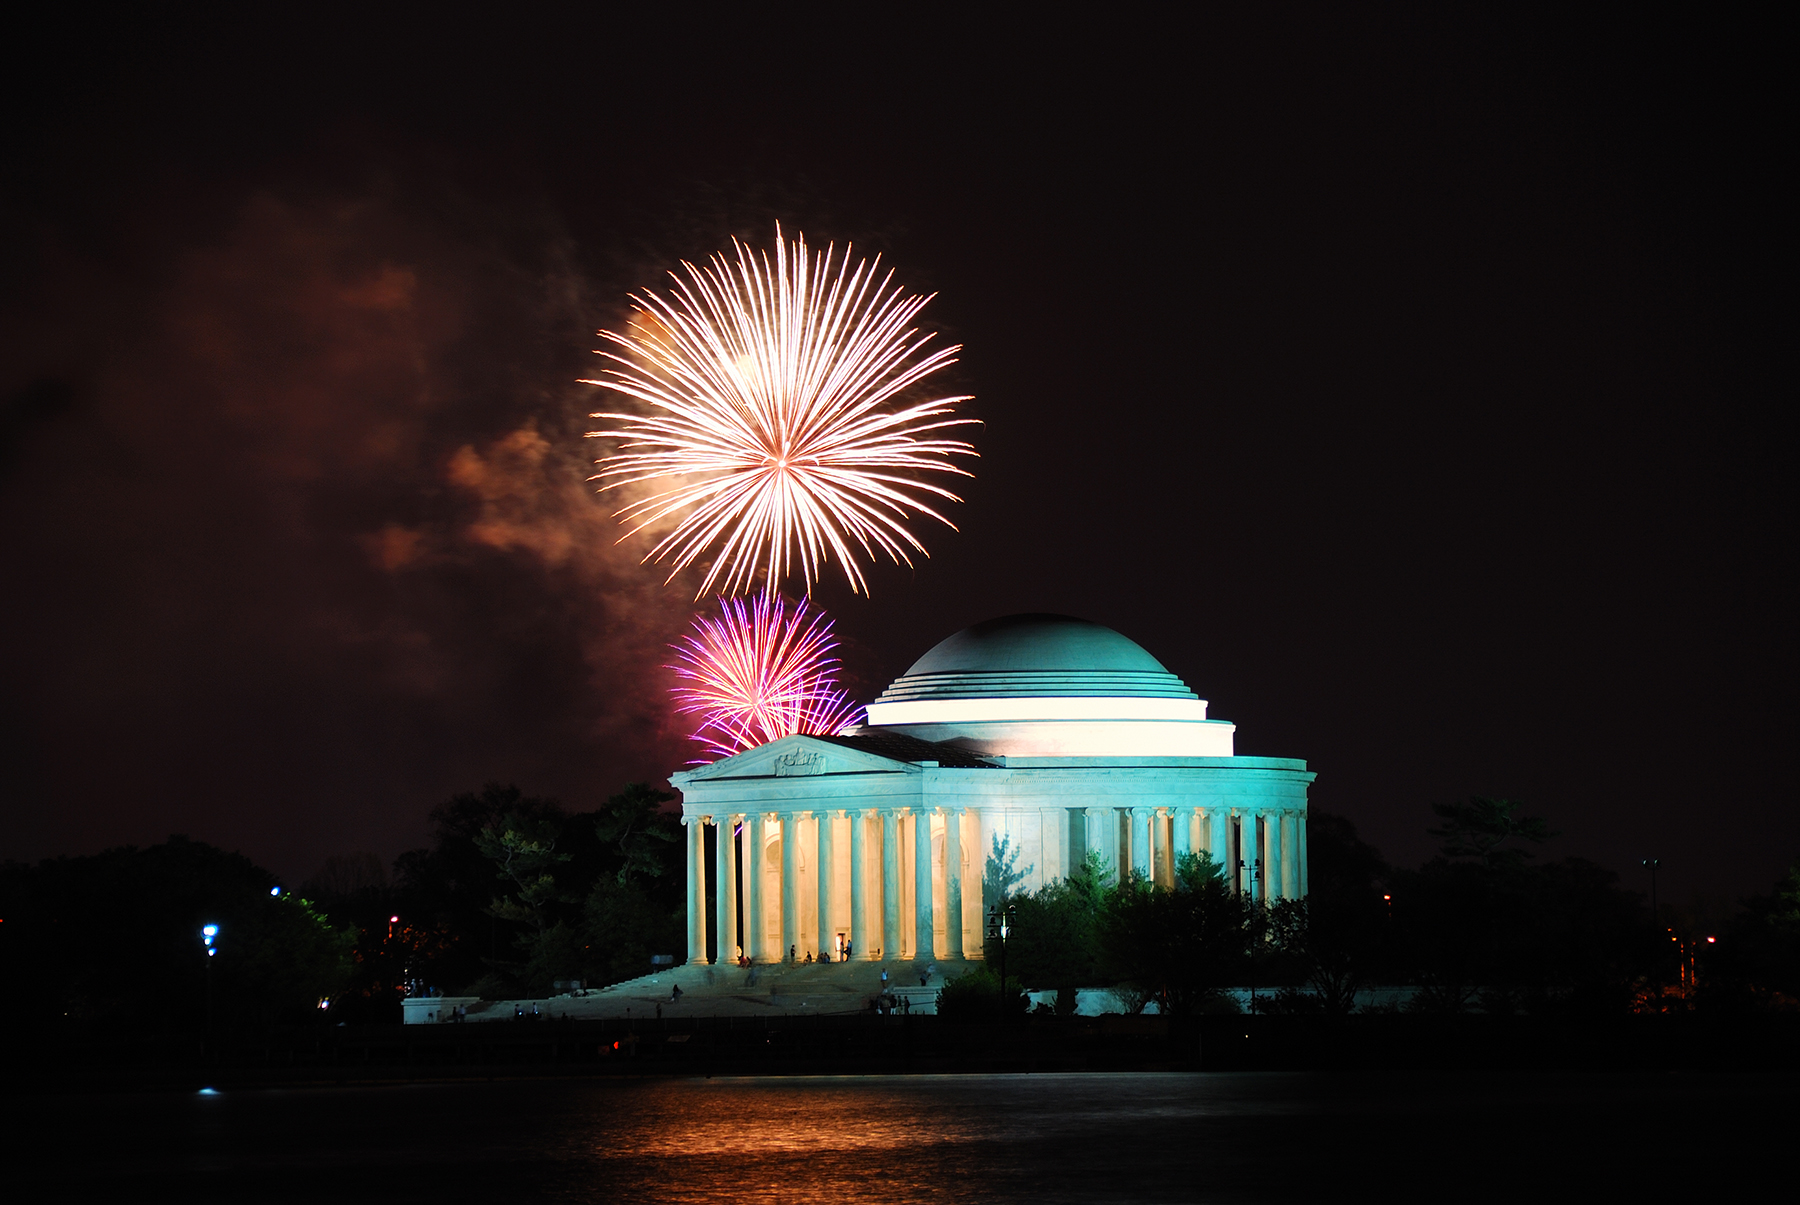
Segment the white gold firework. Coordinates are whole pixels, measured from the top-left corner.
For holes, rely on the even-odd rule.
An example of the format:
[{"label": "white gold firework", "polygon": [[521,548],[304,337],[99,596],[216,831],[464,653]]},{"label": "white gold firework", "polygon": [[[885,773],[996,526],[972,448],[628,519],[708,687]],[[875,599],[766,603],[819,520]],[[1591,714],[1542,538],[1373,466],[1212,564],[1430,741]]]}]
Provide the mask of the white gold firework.
[{"label": "white gold firework", "polygon": [[599,332],[615,349],[598,352],[611,362],[592,383],[641,402],[646,413],[594,413],[620,425],[588,434],[620,441],[615,452],[597,461],[602,491],[649,482],[649,494],[617,511],[630,536],[667,519],[676,523],[644,559],[671,563],[671,576],[697,561],[710,562],[698,593],[775,589],[795,570],[808,591],[834,556],[853,591],[868,592],[859,559],[881,553],[911,566],[911,552],[929,555],[905,522],[919,514],[955,527],[933,504],[961,499],[918,473],[968,474],[949,458],[976,454],[968,443],[936,434],[975,421],[952,417],[964,395],[902,404],[900,396],[952,362],[960,345],[926,351],[930,339],[910,324],[931,297],[908,295],[879,273],[880,263],[809,252],[802,237],[789,244],[778,229],[774,260],[734,240],[735,261],[716,254],[705,267],[684,262],[667,296],[647,290],[630,297],[636,314],[626,333]]}]

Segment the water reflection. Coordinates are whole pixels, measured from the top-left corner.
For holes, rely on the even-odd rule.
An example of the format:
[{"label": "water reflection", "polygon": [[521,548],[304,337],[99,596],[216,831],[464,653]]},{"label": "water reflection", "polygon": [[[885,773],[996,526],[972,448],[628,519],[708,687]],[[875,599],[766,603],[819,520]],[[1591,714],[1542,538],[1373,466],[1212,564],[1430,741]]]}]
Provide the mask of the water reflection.
[{"label": "water reflection", "polygon": [[[1794,1124],[1795,1078],[1753,1076],[1124,1074],[985,1076],[512,1081],[173,1094],[79,1094],[4,1100],[6,1131],[24,1154],[8,1168],[25,1199],[74,1198],[295,1201],[550,1201],[571,1202],[870,1201],[1301,1201],[1370,1195],[1407,1199],[1509,1200],[1543,1194],[1619,1199],[1626,1190],[1718,1186],[1721,1167],[1741,1174],[1783,1148],[1775,1128]],[[79,1160],[51,1157],[74,1132],[101,1137]],[[1647,1118],[1682,1116],[1682,1142],[1669,1145]]]}]

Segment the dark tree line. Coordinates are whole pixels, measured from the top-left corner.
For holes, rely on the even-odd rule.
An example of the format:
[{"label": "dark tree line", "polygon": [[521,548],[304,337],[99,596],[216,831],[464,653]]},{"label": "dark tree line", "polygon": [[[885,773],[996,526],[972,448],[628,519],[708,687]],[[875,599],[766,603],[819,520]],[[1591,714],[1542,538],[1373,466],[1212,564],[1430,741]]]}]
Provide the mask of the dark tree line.
[{"label": "dark tree line", "polygon": [[353,919],[360,935],[355,992],[390,1011],[404,987],[499,998],[547,994],[558,981],[611,982],[645,973],[653,953],[685,954],[685,875],[677,817],[663,808],[674,796],[641,784],[630,784],[595,811],[570,813],[554,800],[528,796],[516,787],[490,783],[479,792],[458,795],[431,812],[431,844],[398,857],[390,884],[374,881],[339,894],[317,879],[307,885],[330,913]]},{"label": "dark tree line", "polygon": [[[209,987],[215,1032],[262,1025],[316,1020],[323,1002],[349,988],[354,972],[355,931],[292,892],[273,893],[275,878],[242,856],[178,836],[145,849],[124,846],[94,856],[50,859],[33,866],[10,862],[0,868],[0,962],[8,980],[0,1004],[10,1021],[86,1025],[130,1024],[152,1034],[193,1034],[205,1029]],[[217,925],[219,953],[209,961],[201,939],[202,925]]]},{"label": "dark tree line", "polygon": [[[1107,987],[1132,1011],[1156,1000],[1160,1012],[1176,1015],[1239,1008],[1233,989],[1256,988],[1259,1011],[1345,1014],[1356,1008],[1359,990],[1379,985],[1410,988],[1406,1008],[1413,1011],[1606,1015],[1680,1008],[1800,1008],[1800,863],[1771,894],[1752,897],[1708,940],[1670,914],[1653,919],[1642,894],[1623,888],[1614,873],[1582,858],[1537,862],[1534,848],[1555,834],[1511,800],[1476,799],[1433,807],[1441,852],[1417,870],[1394,869],[1342,818],[1314,811],[1309,818],[1310,894],[1305,900],[1255,904],[1231,888],[1222,870],[1203,854],[1183,855],[1169,884],[1154,884],[1135,873],[1121,877],[1096,854],[1077,873],[1030,893],[1017,893],[1016,855],[997,842],[988,861],[984,898],[1006,900],[1012,931],[1006,948],[1007,1007],[1022,1012],[1025,988],[1054,992],[1054,1012],[1072,1012],[1078,988]],[[999,943],[989,939],[986,966],[947,988],[940,1007],[950,1014],[994,1015],[999,1006]]]}]

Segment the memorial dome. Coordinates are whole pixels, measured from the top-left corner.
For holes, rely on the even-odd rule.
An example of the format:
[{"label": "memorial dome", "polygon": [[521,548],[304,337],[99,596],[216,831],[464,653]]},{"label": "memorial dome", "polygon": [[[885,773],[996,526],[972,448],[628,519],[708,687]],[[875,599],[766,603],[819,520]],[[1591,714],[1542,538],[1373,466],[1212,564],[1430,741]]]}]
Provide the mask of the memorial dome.
[{"label": "memorial dome", "polygon": [[961,698],[1068,697],[1198,698],[1183,682],[1134,641],[1105,626],[1084,619],[1052,614],[1015,614],[977,623],[946,638],[917,660],[910,669],[885,690],[877,703]]},{"label": "memorial dome", "polygon": [[1055,614],[1017,614],[984,621],[956,633],[937,644],[867,707],[869,730],[885,730],[1000,756],[1231,756],[1233,724],[1206,719],[1206,702],[1137,643],[1104,625]]}]

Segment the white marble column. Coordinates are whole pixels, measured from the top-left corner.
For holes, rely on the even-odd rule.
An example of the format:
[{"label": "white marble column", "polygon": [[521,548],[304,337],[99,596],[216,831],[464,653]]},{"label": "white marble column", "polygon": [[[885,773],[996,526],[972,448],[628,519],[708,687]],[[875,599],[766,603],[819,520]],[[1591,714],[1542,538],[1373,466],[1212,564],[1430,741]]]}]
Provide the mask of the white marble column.
[{"label": "white marble column", "polygon": [[1193,852],[1192,844],[1194,813],[1194,809],[1187,807],[1179,807],[1172,810],[1172,837],[1173,843],[1171,863],[1171,871],[1178,871],[1180,856]]},{"label": "white marble column", "polygon": [[1307,814],[1305,810],[1300,810],[1296,818],[1297,836],[1297,856],[1298,888],[1301,899],[1309,895],[1309,856],[1307,840]]},{"label": "white marble column", "polygon": [[746,954],[754,963],[768,960],[766,935],[767,929],[765,911],[765,866],[766,856],[764,836],[765,813],[759,811],[748,814],[744,831],[743,874],[745,890],[744,943]]},{"label": "white marble column", "polygon": [[920,807],[913,812],[915,912],[915,945],[913,956],[915,960],[930,960],[935,958],[933,897],[932,838],[931,827],[932,811]]},{"label": "white marble column", "polygon": [[1260,902],[1265,898],[1260,872],[1257,828],[1259,816],[1255,813],[1247,810],[1241,816],[1240,827],[1241,859],[1244,865],[1243,873],[1246,892],[1253,901]]},{"label": "white marble column", "polygon": [[1226,882],[1235,886],[1240,881],[1233,859],[1231,844],[1231,820],[1229,807],[1220,806],[1210,809],[1211,835],[1209,853],[1219,867]]},{"label": "white marble column", "polygon": [[778,960],[787,959],[791,946],[796,946],[799,940],[797,860],[797,834],[799,813],[782,813],[780,817],[781,867],[780,890],[780,945],[776,955]]},{"label": "white marble column", "polygon": [[739,942],[736,912],[736,873],[735,830],[737,817],[732,815],[715,816],[716,837],[715,858],[717,888],[715,906],[718,963],[724,964],[734,960]]},{"label": "white marble column", "polygon": [[820,955],[833,949],[835,933],[831,915],[831,892],[834,857],[833,840],[834,816],[830,810],[815,812],[815,823],[817,831],[817,862],[815,874],[817,891],[817,920],[818,940],[814,951]]},{"label": "white marble column", "polygon": [[702,816],[683,816],[687,850],[686,864],[688,895],[688,917],[687,936],[690,964],[703,964],[707,963],[706,950],[704,836],[704,822]]},{"label": "white marble column", "polygon": [[1282,865],[1279,829],[1281,812],[1263,812],[1262,840],[1264,869],[1263,877],[1263,898],[1270,902],[1281,898]]},{"label": "white marble column", "polygon": [[1153,874],[1151,823],[1154,809],[1136,807],[1131,809],[1130,839],[1131,843],[1131,866],[1133,870],[1143,875],[1147,881]]},{"label": "white marble column", "polygon": [[1298,875],[1296,863],[1297,855],[1296,825],[1297,815],[1294,811],[1284,811],[1281,815],[1280,837],[1282,873],[1281,887],[1282,899],[1299,899]]},{"label": "white marble column", "polygon": [[946,958],[960,959],[964,957],[964,915],[963,906],[961,836],[962,812],[956,808],[945,808],[944,812],[946,829],[945,865]]},{"label": "white marble column", "polygon": [[899,959],[901,950],[900,897],[900,846],[898,813],[892,809],[882,809],[882,908],[883,916],[881,957],[885,960]]},{"label": "white marble column", "polygon": [[[1084,844],[1086,853],[1098,853],[1104,858],[1108,858],[1108,850],[1105,828],[1106,823],[1111,817],[1110,809],[1095,807],[1085,808],[1085,833]],[[983,924],[985,925],[986,910],[994,901],[983,900]],[[1116,863],[1113,868],[1117,872]]]},{"label": "white marble column", "polygon": [[867,931],[866,860],[866,840],[867,812],[854,810],[847,813],[850,825],[850,905],[851,909],[849,935],[853,957],[863,959],[873,958]]}]

